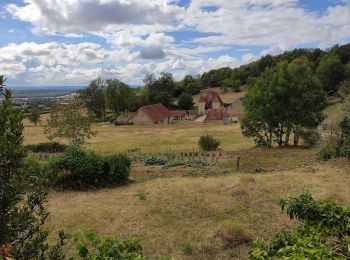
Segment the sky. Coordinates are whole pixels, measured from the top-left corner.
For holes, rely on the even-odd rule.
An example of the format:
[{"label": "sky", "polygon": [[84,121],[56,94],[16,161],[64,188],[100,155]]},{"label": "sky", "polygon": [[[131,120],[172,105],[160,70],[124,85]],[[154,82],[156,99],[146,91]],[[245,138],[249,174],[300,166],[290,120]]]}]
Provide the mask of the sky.
[{"label": "sky", "polygon": [[325,49],[335,44],[350,43],[350,0],[12,0],[0,0],[0,75],[5,74],[7,86],[84,86],[97,77],[108,78],[117,78],[133,86],[141,85],[143,77],[148,73],[172,72],[177,81],[187,74],[195,75],[221,67],[236,67],[253,61],[266,54],[275,55],[296,48],[320,48]]}]

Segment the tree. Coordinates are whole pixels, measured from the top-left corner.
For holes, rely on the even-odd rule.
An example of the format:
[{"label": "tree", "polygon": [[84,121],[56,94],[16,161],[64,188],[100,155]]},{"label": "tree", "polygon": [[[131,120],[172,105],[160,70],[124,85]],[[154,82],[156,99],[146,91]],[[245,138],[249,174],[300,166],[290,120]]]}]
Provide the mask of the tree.
[{"label": "tree", "polygon": [[21,111],[12,106],[11,91],[3,89],[4,83],[4,77],[0,75],[0,95],[3,99],[0,105],[0,211],[0,259],[64,259],[64,255],[61,255],[60,248],[65,242],[65,235],[61,231],[59,242],[56,246],[50,248],[46,241],[49,233],[43,228],[49,214],[45,209],[44,204],[47,199],[47,194],[38,184],[34,185],[33,181],[36,177],[26,173],[24,165],[24,161],[26,154],[22,146],[23,138],[23,115]]},{"label": "tree", "polygon": [[135,92],[126,84],[116,79],[110,79],[106,81],[106,86],[104,91],[104,95],[107,108],[111,109],[115,114],[116,117],[119,116],[120,112],[127,110],[131,110],[130,109],[136,101],[136,99]]},{"label": "tree", "polygon": [[320,64],[318,65],[316,73],[318,78],[319,78],[323,86],[323,89],[328,93],[332,92],[336,92],[338,90],[339,84],[343,79],[344,77],[344,67],[339,58],[335,56],[328,56],[321,60]]},{"label": "tree", "polygon": [[154,98],[154,102],[152,103],[161,103],[168,108],[171,108],[173,105],[172,101],[172,96],[168,93],[164,91],[162,92],[161,92]]},{"label": "tree", "polygon": [[222,87],[226,92],[228,88],[229,89],[236,91],[234,92],[239,92],[240,90],[241,83],[238,79],[234,79],[230,78],[231,79],[225,79],[223,82],[223,87]]},{"label": "tree", "polygon": [[200,80],[197,76],[196,78],[191,75],[186,75],[182,81],[181,82],[182,87],[184,92],[185,92],[192,95],[196,94],[200,92]]},{"label": "tree", "polygon": [[97,133],[92,130],[92,125],[93,119],[92,115],[84,108],[76,102],[71,102],[67,104],[56,104],[51,113],[48,122],[48,124],[45,128],[45,133],[48,137],[51,140],[55,138],[63,138],[68,139],[70,144],[75,144],[79,145],[84,143],[86,139],[89,139]]},{"label": "tree", "polygon": [[178,106],[179,104],[180,109],[187,110],[191,109],[193,106],[193,99],[191,95],[186,93],[182,93],[179,98],[178,102]]},{"label": "tree", "polygon": [[244,101],[245,113],[241,126],[245,136],[254,137],[257,145],[271,147],[274,141],[279,145],[289,145],[289,139],[292,132],[294,133],[294,145],[298,145],[299,141],[300,131],[302,127],[309,128],[315,128],[323,121],[324,117],[323,112],[326,102],[325,96],[319,81],[313,75],[312,71],[308,62],[304,60],[296,59],[292,63],[282,62],[278,63],[276,67],[267,70],[262,77],[258,78],[254,84],[249,89]]},{"label": "tree", "polygon": [[[157,79],[154,74],[150,74],[146,75],[143,81],[144,81],[145,86],[148,90],[149,96],[149,100],[152,104],[157,103],[159,103],[159,100],[164,98],[165,94],[163,93],[167,93],[171,98],[173,96],[175,88],[175,83],[173,75],[171,73],[161,72],[159,77]],[[159,95],[163,96],[159,98],[156,97]]]},{"label": "tree", "polygon": [[77,100],[90,111],[99,119],[100,119],[101,121],[105,114],[105,99],[103,94],[105,85],[105,83],[102,79],[98,78],[90,82],[89,86],[86,88],[82,89],[78,91]]},{"label": "tree", "polygon": [[39,106],[34,106],[31,110],[29,115],[28,116],[28,120],[29,118],[30,122],[34,123],[36,126],[39,121],[40,123],[40,119],[41,111],[42,111]]}]

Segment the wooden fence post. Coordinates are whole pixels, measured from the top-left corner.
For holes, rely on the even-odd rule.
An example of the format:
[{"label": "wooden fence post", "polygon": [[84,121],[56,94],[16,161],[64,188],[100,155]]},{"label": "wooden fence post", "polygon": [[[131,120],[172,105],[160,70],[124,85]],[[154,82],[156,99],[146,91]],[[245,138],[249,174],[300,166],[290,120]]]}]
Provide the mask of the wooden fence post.
[{"label": "wooden fence post", "polygon": [[240,161],[240,156],[237,156],[236,167],[236,171],[239,171]]}]

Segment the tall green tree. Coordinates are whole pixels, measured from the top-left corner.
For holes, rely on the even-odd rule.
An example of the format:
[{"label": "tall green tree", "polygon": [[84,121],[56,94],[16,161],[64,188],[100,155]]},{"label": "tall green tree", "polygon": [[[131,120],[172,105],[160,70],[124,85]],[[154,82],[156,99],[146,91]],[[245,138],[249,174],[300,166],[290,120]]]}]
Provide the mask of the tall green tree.
[{"label": "tall green tree", "polygon": [[159,103],[160,98],[156,96],[162,95],[160,96],[165,97],[165,92],[168,96],[172,97],[174,93],[175,89],[175,83],[173,75],[170,73],[165,72],[161,72],[159,77],[157,79],[154,74],[150,74],[146,75],[143,81],[145,85],[145,86],[148,90],[150,103],[154,104],[155,103]]},{"label": "tall green tree", "polygon": [[82,103],[83,107],[84,106],[94,114],[98,119],[102,120],[105,114],[105,100],[103,92],[104,91],[105,83],[102,79],[98,78],[90,82],[89,86],[86,88],[82,89],[78,91],[77,100]]},{"label": "tall green tree", "polygon": [[323,86],[323,89],[328,93],[337,91],[339,87],[339,83],[344,79],[344,67],[340,60],[337,56],[330,56],[323,58],[319,64],[316,72],[317,76],[320,80]]},{"label": "tall green tree", "polygon": [[193,104],[193,99],[192,95],[186,93],[182,93],[179,98],[178,103],[179,107],[184,110],[188,110],[192,108],[194,103]]},{"label": "tall green tree", "polygon": [[40,122],[40,118],[42,110],[39,106],[34,106],[31,110],[28,116],[29,121],[35,124],[36,125]]},{"label": "tall green tree", "polygon": [[246,112],[241,125],[244,135],[254,137],[257,145],[271,147],[275,141],[278,145],[289,145],[289,139],[292,132],[294,133],[294,145],[298,145],[299,141],[299,136],[301,128],[314,128],[323,121],[324,117],[323,112],[326,102],[325,96],[321,86],[318,80],[313,74],[309,63],[304,60],[296,59],[292,63],[282,62],[278,63],[276,67],[267,70],[262,77],[258,78],[253,86],[250,87],[244,101],[245,112]]},{"label": "tall green tree", "polygon": [[104,91],[104,95],[106,104],[106,107],[113,111],[115,113],[116,117],[122,112],[127,111],[125,110],[130,110],[136,101],[136,98],[135,91],[131,89],[128,85],[119,80],[115,79],[108,79],[110,80],[106,80],[106,86]]},{"label": "tall green tree", "polygon": [[61,253],[60,248],[65,242],[65,235],[60,232],[60,239],[58,245],[50,248],[46,241],[49,233],[43,228],[49,213],[45,210],[44,204],[47,199],[47,193],[38,185],[34,185],[33,179],[37,176],[30,176],[25,172],[24,161],[26,154],[22,146],[23,138],[23,115],[20,110],[12,106],[11,91],[7,89],[3,90],[4,82],[4,77],[0,75],[0,96],[3,98],[0,104],[0,249],[0,259],[65,259]]},{"label": "tall green tree", "polygon": [[86,109],[76,102],[71,101],[67,104],[56,104],[53,109],[50,115],[47,126],[45,128],[45,133],[50,140],[57,138],[63,138],[68,140],[70,144],[80,145],[84,143],[88,139],[96,135],[96,132],[92,130],[93,117]]}]

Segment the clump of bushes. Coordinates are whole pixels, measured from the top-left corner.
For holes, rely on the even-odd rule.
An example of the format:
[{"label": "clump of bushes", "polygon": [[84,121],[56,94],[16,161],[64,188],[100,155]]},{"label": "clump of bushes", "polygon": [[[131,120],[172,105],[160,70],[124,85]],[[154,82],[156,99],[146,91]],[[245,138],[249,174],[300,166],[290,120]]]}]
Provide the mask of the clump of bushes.
[{"label": "clump of bushes", "polygon": [[340,123],[340,125],[341,133],[339,137],[335,136],[335,137],[332,136],[327,139],[325,143],[321,148],[318,154],[318,157],[323,160],[327,160],[339,157],[341,156],[350,157],[350,117],[345,117]]},{"label": "clump of bushes", "polygon": [[60,153],[64,152],[67,147],[67,145],[58,143],[59,142],[47,142],[43,143],[26,145],[25,148],[28,151],[35,153]]},{"label": "clump of bushes", "polygon": [[329,200],[315,201],[309,193],[305,193],[300,196],[295,198],[281,199],[281,207],[291,219],[297,219],[300,223],[299,227],[292,231],[282,230],[276,234],[274,238],[270,240],[264,240],[260,239],[256,241],[254,246],[250,253],[249,259],[337,259],[346,259],[350,258],[350,252],[348,248],[350,240],[350,207],[337,205],[335,201]]},{"label": "clump of bushes", "polygon": [[127,156],[120,154],[105,156],[100,155],[92,151],[88,151],[76,146],[69,146],[61,156],[52,159],[49,163],[48,167],[50,171],[51,180],[53,180],[54,186],[58,186],[69,187],[79,189],[83,189],[91,187],[106,187],[124,183],[128,180],[131,166],[131,161]]},{"label": "clump of bushes", "polygon": [[300,130],[300,136],[303,140],[304,141],[304,145],[308,147],[313,147],[319,144],[321,139],[321,136],[318,130],[316,129],[305,129],[307,128]]},{"label": "clump of bushes", "polygon": [[162,160],[162,159],[156,156],[151,156],[147,157],[144,161],[144,164],[147,165],[164,165],[168,162],[166,160]]},{"label": "clump of bushes", "polygon": [[213,136],[209,135],[203,135],[205,136],[201,136],[198,142],[198,144],[202,150],[207,151],[216,151],[220,146],[220,141],[214,138]]},{"label": "clump of bushes", "polygon": [[130,239],[120,242],[116,238],[112,237],[108,238],[102,238],[98,236],[91,232],[87,232],[76,236],[75,241],[79,256],[83,259],[141,259],[139,260],[145,259],[142,255],[143,248],[140,243],[136,240]]}]

